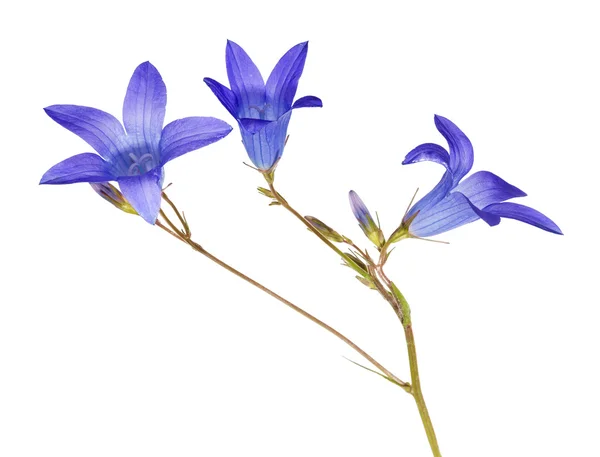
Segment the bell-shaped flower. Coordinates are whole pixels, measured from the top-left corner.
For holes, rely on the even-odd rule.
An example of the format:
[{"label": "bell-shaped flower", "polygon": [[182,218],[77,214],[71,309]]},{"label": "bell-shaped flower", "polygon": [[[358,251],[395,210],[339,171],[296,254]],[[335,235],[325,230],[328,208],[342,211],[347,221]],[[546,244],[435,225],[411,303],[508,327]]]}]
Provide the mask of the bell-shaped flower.
[{"label": "bell-shaped flower", "polygon": [[503,217],[519,220],[555,234],[563,234],[558,226],[546,216],[530,207],[506,201],[513,198],[527,196],[524,192],[489,171],[479,171],[463,179],[471,169],[474,159],[472,144],[466,136],[457,126],[447,119],[436,115],[435,124],[438,130],[447,141],[449,148],[449,152],[439,145],[428,143],[418,146],[407,154],[402,165],[425,161],[435,162],[445,167],[445,172],[440,182],[408,211],[404,218],[403,224],[408,226],[408,230],[411,235],[419,237],[433,236],[453,229],[481,218],[491,226],[497,225]]},{"label": "bell-shaped flower", "polygon": [[308,49],[308,42],[301,43],[293,47],[279,60],[265,84],[259,70],[244,50],[234,42],[228,40],[226,48],[226,68],[231,89],[210,78],[203,78],[205,82],[232,116],[238,121],[244,145],[251,161],[259,170],[266,171],[273,168],[282,155],[287,136],[287,130],[291,115],[292,109],[304,107],[322,107],[321,99],[313,96],[306,96],[294,101],[299,79],[302,74]]},{"label": "bell-shaped flower", "polygon": [[146,61],[136,68],[128,86],[123,107],[123,125],[113,116],[103,111],[83,106],[69,105],[55,105],[45,108],[45,112],[55,121],[87,142],[99,154],[85,153],[73,156],[55,165],[43,175],[40,184],[67,184],[80,182],[97,183],[117,181],[123,196],[133,209],[149,223],[154,224],[160,209],[164,165],[169,161],[189,152],[210,144],[226,136],[233,129],[226,122],[210,117],[188,117],[171,122],[163,128],[166,104],[166,87],[157,69]]},{"label": "bell-shaped flower", "polygon": [[385,239],[379,226],[375,222],[368,209],[362,200],[355,191],[351,190],[349,193],[349,200],[352,211],[366,237],[378,247],[382,247],[385,243]]}]

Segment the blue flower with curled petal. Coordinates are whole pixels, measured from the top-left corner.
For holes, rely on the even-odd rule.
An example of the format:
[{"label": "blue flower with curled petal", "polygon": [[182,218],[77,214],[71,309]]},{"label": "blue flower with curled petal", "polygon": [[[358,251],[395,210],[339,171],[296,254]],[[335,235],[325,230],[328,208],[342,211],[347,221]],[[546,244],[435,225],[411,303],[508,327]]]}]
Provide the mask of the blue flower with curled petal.
[{"label": "blue flower with curled petal", "polygon": [[519,220],[550,232],[563,235],[561,231],[555,223],[543,214],[529,207],[506,201],[512,198],[526,196],[524,192],[489,171],[479,171],[464,179],[465,175],[470,171],[474,158],[471,142],[457,126],[447,119],[436,115],[435,124],[438,130],[449,144],[449,152],[439,145],[429,143],[418,146],[407,154],[402,165],[423,161],[431,161],[442,165],[446,170],[440,182],[408,211],[404,219],[410,234],[419,237],[433,236],[453,229],[481,218],[491,226],[498,225],[502,217]]},{"label": "blue flower with curled petal", "polygon": [[273,168],[282,155],[286,139],[292,109],[304,107],[322,107],[321,99],[313,96],[305,96],[293,102],[300,77],[303,71],[308,48],[308,42],[300,43],[292,48],[279,60],[265,84],[259,70],[244,50],[237,44],[228,40],[226,48],[226,67],[231,89],[210,78],[203,78],[205,82],[232,116],[238,121],[244,145],[251,161],[258,169],[265,171]]},{"label": "blue flower with curled petal", "polygon": [[164,175],[163,167],[167,162],[184,154],[215,142],[226,136],[233,129],[226,122],[210,117],[188,117],[171,122],[163,128],[166,104],[166,87],[159,72],[148,61],[136,67],[128,86],[123,107],[123,125],[113,116],[98,109],[73,105],[55,105],[45,108],[45,112],[56,122],[85,140],[99,154],[85,153],[73,156],[52,167],[43,176],[39,184],[67,184],[80,182],[97,183],[117,181],[123,195],[136,212],[151,224],[155,223],[161,204],[161,187]]}]

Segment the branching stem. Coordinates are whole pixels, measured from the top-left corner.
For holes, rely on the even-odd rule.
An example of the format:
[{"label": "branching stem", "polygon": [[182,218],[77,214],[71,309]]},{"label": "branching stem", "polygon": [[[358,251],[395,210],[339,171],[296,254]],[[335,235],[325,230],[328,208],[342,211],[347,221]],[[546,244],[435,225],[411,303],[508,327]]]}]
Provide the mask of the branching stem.
[{"label": "branching stem", "polygon": [[[392,239],[388,239],[381,248],[377,262],[373,261],[370,257],[353,243],[349,243],[354,249],[358,251],[366,262],[371,281],[383,298],[390,304],[401,323],[404,330],[410,367],[411,379],[410,387],[402,386],[406,392],[412,395],[415,400],[430,446],[434,457],[441,457],[441,455],[433,426],[425,402],[421,388],[416,351],[416,347],[412,327],[410,308],[408,303],[400,291],[386,275],[383,268],[389,255],[388,249],[392,243]],[[275,188],[273,183],[274,179],[274,173],[267,174],[263,173],[274,199],[297,218],[322,241],[339,255],[347,262],[355,263],[348,255],[344,253],[325,237],[305,218],[292,207]]]},{"label": "branching stem", "polygon": [[191,232],[187,222],[182,214],[163,191],[163,198],[173,210],[183,227],[183,229],[179,229],[161,209],[160,214],[165,223],[159,220],[155,222],[157,226],[179,240],[187,244],[192,248],[231,273],[271,296],[329,332],[348,345],[367,360],[378,369],[390,380],[408,392],[411,392],[411,385],[401,380],[356,344],[344,335],[335,329],[311,314],[234,268],[209,252],[198,243],[191,239]]}]

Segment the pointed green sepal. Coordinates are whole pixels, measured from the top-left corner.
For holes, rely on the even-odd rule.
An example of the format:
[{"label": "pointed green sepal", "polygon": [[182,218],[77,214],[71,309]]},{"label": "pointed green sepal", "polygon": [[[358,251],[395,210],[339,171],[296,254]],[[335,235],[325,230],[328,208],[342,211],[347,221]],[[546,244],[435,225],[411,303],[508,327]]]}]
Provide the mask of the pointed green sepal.
[{"label": "pointed green sepal", "polygon": [[275,165],[270,169],[265,171],[261,171],[264,177],[268,184],[273,184],[275,179],[275,166],[277,165]]},{"label": "pointed green sepal", "polygon": [[257,189],[260,194],[270,198],[275,198],[275,195],[268,189],[262,187],[258,187]]},{"label": "pointed green sepal", "polygon": [[351,253],[346,253],[346,255],[351,261],[351,262],[343,258],[345,265],[351,268],[362,276],[364,277],[369,275],[367,266],[364,262],[355,255]]},{"label": "pointed green sepal", "polygon": [[383,247],[385,243],[385,238],[380,228],[373,224],[372,228],[368,230],[362,227],[365,234],[372,243],[379,248]]},{"label": "pointed green sepal", "polygon": [[359,276],[357,274],[356,279],[364,285],[371,289],[376,290],[377,288],[373,281],[372,281],[368,275],[367,277]]},{"label": "pointed green sepal", "polygon": [[391,291],[394,296],[400,305],[401,310],[402,314],[402,322],[405,327],[411,325],[411,313],[410,306],[401,292],[393,282],[391,282]]},{"label": "pointed green sepal", "polygon": [[394,378],[389,377],[384,374],[358,363],[346,357],[344,357],[345,359],[354,364],[372,373],[376,374],[394,384],[400,387],[405,390],[405,391],[410,393],[411,391],[411,387],[409,383],[404,382],[400,383],[393,379]]}]

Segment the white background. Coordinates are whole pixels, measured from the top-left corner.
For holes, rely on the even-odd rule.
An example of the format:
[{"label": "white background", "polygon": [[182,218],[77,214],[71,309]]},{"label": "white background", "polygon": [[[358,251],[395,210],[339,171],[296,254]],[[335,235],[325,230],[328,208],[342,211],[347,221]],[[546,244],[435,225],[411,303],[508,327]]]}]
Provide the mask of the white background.
[{"label": "white background", "polygon": [[[43,106],[64,103],[88,105],[120,116],[126,86],[135,67],[148,59],[160,70],[168,88],[167,122],[184,116],[210,115],[234,122],[201,80],[207,75],[227,84],[224,57],[227,37],[243,46],[266,76],[282,54],[296,43],[310,39],[310,50],[298,94],[321,96],[325,108],[297,110],[290,125],[290,139],[277,175],[279,189],[302,213],[314,215],[366,246],[347,204],[347,190],[354,188],[373,211],[378,210],[386,234],[396,227],[415,188],[431,189],[443,171],[435,164],[400,165],[405,154],[420,142],[444,142],[432,123],[435,112],[451,119],[471,138],[475,149],[475,170],[491,170],[530,194],[522,201],[553,218],[566,234],[563,238],[508,219],[492,229],[480,221],[437,237],[452,244],[402,241],[387,268],[411,303],[424,389],[444,456],[600,456],[598,407],[598,196],[600,102],[598,56],[598,16],[591,2],[338,2],[68,2],[56,1],[5,4],[0,13],[2,48],[2,211],[0,315],[0,456],[312,456],[431,455],[413,400],[403,391],[346,361],[342,356],[363,361],[340,341],[138,218],[117,211],[94,194],[88,185],[38,186],[41,175],[54,163],[92,148],[44,115]],[[409,378],[401,327],[383,300],[353,279],[352,272],[281,208],[273,207],[254,190],[262,178],[241,163],[247,161],[237,129],[223,141],[168,164],[166,182],[174,182],[169,194],[187,214],[195,236],[205,247],[347,334],[402,378]]]}]

